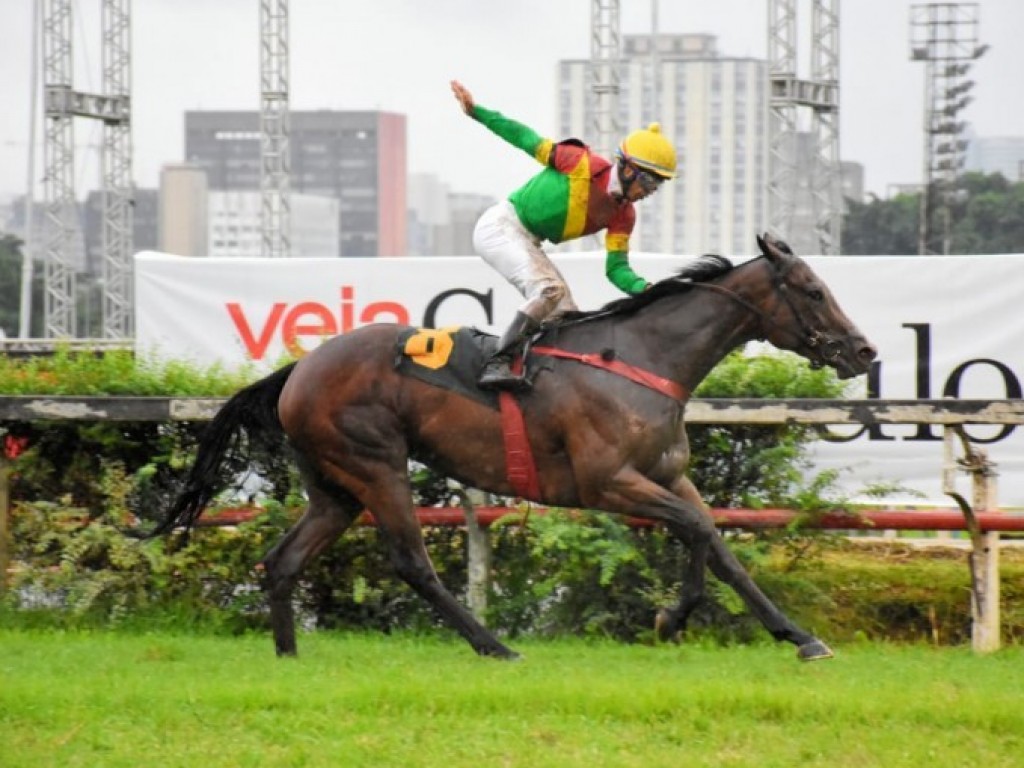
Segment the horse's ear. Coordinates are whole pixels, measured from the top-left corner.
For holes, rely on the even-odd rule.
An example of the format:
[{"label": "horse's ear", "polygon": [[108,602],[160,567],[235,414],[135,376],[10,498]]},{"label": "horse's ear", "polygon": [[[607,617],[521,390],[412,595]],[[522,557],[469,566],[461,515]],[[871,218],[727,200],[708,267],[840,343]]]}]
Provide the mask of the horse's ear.
[{"label": "horse's ear", "polygon": [[765,232],[763,236],[758,236],[757,241],[763,255],[770,260],[777,263],[785,261],[788,257],[794,255],[791,249],[785,242],[775,238],[770,233]]},{"label": "horse's ear", "polygon": [[782,261],[783,257],[779,250],[775,246],[775,241],[771,234],[767,231],[762,235],[757,237],[757,241],[762,254],[765,258],[774,263],[778,263]]}]

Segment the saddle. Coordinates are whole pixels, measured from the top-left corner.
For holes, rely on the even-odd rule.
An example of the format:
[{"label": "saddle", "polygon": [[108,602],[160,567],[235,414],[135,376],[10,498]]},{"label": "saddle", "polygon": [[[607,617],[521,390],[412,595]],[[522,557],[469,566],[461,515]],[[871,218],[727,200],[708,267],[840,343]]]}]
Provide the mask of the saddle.
[{"label": "saddle", "polygon": [[397,340],[395,366],[399,373],[456,393],[481,403],[495,410],[499,409],[499,392],[481,390],[476,383],[480,370],[496,350],[497,338],[476,328],[455,326],[439,329],[408,328],[402,331]]},{"label": "saddle", "polygon": [[[521,405],[512,392],[484,390],[477,385],[479,371],[496,349],[498,342],[496,337],[473,328],[451,327],[436,330],[410,328],[402,331],[397,340],[395,368],[401,373],[470,398],[500,412],[509,481],[518,496],[529,499],[539,499],[539,486]],[[532,347],[528,344],[525,352],[526,358],[533,354],[543,357],[568,359],[613,373],[675,400],[682,401],[688,397],[685,389],[675,382],[618,360],[612,350],[596,353],[577,353],[546,346]],[[513,369],[518,372],[526,362],[521,358],[516,358]]]}]

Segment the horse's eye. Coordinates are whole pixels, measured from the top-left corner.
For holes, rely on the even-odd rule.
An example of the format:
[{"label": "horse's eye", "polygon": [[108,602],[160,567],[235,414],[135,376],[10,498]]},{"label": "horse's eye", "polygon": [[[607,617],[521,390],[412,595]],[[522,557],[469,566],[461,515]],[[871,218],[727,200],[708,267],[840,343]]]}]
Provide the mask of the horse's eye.
[{"label": "horse's eye", "polygon": [[807,294],[812,301],[822,301],[824,297],[823,291],[816,289],[810,289]]}]

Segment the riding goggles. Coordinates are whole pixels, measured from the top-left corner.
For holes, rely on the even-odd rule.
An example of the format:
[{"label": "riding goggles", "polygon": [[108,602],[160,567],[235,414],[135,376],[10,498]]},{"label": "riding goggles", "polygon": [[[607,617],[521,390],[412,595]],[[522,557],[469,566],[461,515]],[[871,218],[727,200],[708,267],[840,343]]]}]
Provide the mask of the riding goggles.
[{"label": "riding goggles", "polygon": [[645,192],[651,193],[657,190],[664,180],[662,177],[648,171],[636,168],[636,173],[635,180]]}]

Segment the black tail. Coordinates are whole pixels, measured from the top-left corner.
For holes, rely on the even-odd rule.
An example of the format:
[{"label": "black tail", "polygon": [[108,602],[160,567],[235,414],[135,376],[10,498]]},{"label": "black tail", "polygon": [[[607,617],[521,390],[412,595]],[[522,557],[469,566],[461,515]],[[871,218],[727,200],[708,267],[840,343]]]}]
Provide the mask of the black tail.
[{"label": "black tail", "polygon": [[189,530],[213,498],[231,484],[240,461],[247,457],[243,437],[265,444],[271,442],[280,443],[283,434],[276,407],[281,392],[294,367],[292,363],[241,390],[229,399],[207,426],[200,440],[196,458],[182,490],[162,521],[146,538],[155,537],[179,527]]}]

